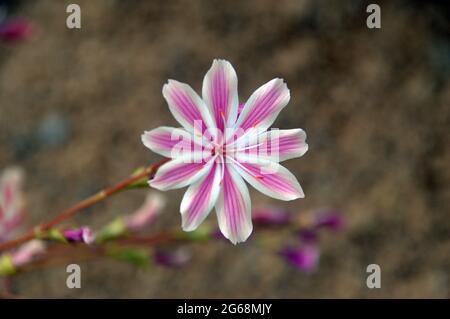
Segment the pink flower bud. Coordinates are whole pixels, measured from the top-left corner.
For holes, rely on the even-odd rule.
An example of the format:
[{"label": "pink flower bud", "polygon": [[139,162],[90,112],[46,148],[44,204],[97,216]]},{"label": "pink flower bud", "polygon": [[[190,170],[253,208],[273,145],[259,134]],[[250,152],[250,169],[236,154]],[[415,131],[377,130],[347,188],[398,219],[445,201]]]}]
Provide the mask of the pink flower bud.
[{"label": "pink flower bud", "polygon": [[25,212],[24,207],[25,205],[22,191],[23,185],[23,173],[21,169],[13,167],[15,168],[6,168],[0,177],[0,241],[7,240],[21,224],[24,218]]},{"label": "pink flower bud", "polygon": [[183,266],[188,263],[191,258],[191,254],[185,249],[179,248],[174,250],[170,251],[157,250],[154,255],[154,262],[162,266],[169,267],[179,267]]},{"label": "pink flower bud", "polygon": [[166,204],[166,199],[161,195],[157,193],[152,192],[148,194],[144,204],[134,213],[130,216],[125,219],[126,228],[131,231],[138,231],[152,224],[157,216],[159,215]]},{"label": "pink flower bud", "polygon": [[83,227],[76,229],[72,229],[66,230],[62,233],[66,239],[71,242],[82,242],[88,244],[92,244],[95,240],[95,235],[93,231],[88,227],[87,226],[83,226]]},{"label": "pink flower bud", "polygon": [[255,225],[268,226],[281,226],[289,224],[291,220],[291,215],[288,211],[280,209],[272,208],[267,208],[263,209],[257,209],[253,211],[253,216],[252,218]]},{"label": "pink flower bud", "polygon": [[40,240],[33,240],[21,246],[17,251],[12,254],[12,261],[15,267],[19,267],[29,263],[37,258],[45,252],[46,248],[44,242]]},{"label": "pink flower bud", "polygon": [[342,230],[344,226],[344,220],[341,214],[332,211],[328,212],[322,212],[320,213],[316,216],[314,226],[317,228],[327,228],[336,231]]},{"label": "pink flower bud", "polygon": [[312,272],[317,268],[319,259],[319,252],[315,246],[311,245],[307,245],[298,248],[290,247],[286,247],[280,251],[280,255],[284,260],[293,266],[302,271],[307,272]]}]

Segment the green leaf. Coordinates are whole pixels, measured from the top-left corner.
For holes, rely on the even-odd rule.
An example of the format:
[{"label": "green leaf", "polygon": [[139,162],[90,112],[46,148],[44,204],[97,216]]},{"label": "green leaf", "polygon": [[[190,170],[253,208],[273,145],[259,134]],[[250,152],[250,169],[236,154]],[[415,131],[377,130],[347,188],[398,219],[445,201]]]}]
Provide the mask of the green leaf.
[{"label": "green leaf", "polygon": [[[148,179],[147,175],[139,180],[127,186],[126,189],[132,189],[145,188],[149,188]],[[145,169],[146,168],[142,167],[134,171],[135,172],[131,175],[134,176],[142,173]]]},{"label": "green leaf", "polygon": [[98,232],[96,237],[96,241],[100,243],[114,239],[118,238],[126,234],[127,232],[126,226],[123,219],[119,217],[114,220]]},{"label": "green leaf", "polygon": [[146,176],[145,178],[144,178],[133,183],[127,186],[126,189],[134,189],[149,188],[148,179]]},{"label": "green leaf", "polygon": [[122,261],[129,262],[137,266],[145,266],[149,264],[150,260],[150,255],[148,251],[143,249],[135,248],[122,248],[114,247],[108,249],[107,254],[114,258]]},{"label": "green leaf", "polygon": [[42,236],[44,236],[43,239],[46,239],[55,241],[63,243],[68,243],[67,239],[64,236],[59,229],[51,229]]},{"label": "green leaf", "polygon": [[195,231],[189,232],[180,232],[177,236],[181,239],[189,240],[194,241],[202,241],[210,239],[213,231],[213,229],[210,225],[206,224],[202,224],[202,225],[198,227]]},{"label": "green leaf", "polygon": [[12,258],[10,254],[5,254],[1,256],[0,257],[0,276],[8,276],[12,275],[16,273],[16,267],[14,266]]}]

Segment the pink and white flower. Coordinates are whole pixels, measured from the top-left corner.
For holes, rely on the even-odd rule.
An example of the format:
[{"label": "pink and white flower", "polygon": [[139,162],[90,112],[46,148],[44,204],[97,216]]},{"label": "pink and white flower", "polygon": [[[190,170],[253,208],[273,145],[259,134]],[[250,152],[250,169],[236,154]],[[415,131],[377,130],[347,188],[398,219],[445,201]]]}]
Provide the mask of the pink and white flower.
[{"label": "pink and white flower", "polygon": [[7,240],[12,236],[14,232],[21,224],[25,216],[25,204],[22,190],[23,186],[23,173],[21,169],[15,167],[4,169],[0,177],[0,242]]},{"label": "pink and white flower", "polygon": [[149,182],[151,186],[160,190],[176,189],[189,186],[181,202],[182,228],[186,231],[193,231],[200,225],[214,206],[216,211],[220,230],[232,243],[244,242],[252,232],[251,203],[248,189],[244,180],[262,193],[279,200],[292,200],[304,197],[302,189],[295,176],[278,162],[301,156],[308,150],[305,133],[302,129],[279,130],[268,130],[280,112],[290,101],[290,92],[282,79],[276,78],[263,85],[254,92],[243,106],[239,107],[236,72],[230,63],[224,60],[214,60],[212,66],[203,79],[202,99],[189,85],[170,79],[162,91],[171,112],[183,128],[161,127],[144,133],[141,138],[145,146],[171,160],[159,168],[153,179]]}]

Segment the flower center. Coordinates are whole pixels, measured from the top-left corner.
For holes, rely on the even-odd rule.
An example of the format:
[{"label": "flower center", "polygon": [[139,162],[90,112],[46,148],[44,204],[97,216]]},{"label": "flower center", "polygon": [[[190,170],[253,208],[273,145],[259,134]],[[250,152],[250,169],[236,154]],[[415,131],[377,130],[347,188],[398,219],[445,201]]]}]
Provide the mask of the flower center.
[{"label": "flower center", "polygon": [[211,155],[214,156],[217,154],[221,156],[226,156],[226,146],[224,145],[214,145],[214,146],[211,151]]}]

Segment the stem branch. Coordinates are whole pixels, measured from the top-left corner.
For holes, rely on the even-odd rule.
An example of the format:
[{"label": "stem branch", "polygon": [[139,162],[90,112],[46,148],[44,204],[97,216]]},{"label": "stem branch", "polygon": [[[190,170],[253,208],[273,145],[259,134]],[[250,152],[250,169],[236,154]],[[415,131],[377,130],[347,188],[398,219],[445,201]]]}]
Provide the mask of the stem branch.
[{"label": "stem branch", "polygon": [[167,162],[169,159],[164,159],[149,166],[139,173],[130,177],[129,177],[113,186],[102,190],[95,194],[83,200],[71,207],[65,210],[53,219],[46,223],[39,225],[23,235],[10,241],[0,243],[0,252],[8,250],[35,238],[38,233],[47,231],[55,226],[79,213],[83,210],[96,204],[97,203],[122,190],[134,183],[145,177],[152,178],[160,166]]}]

